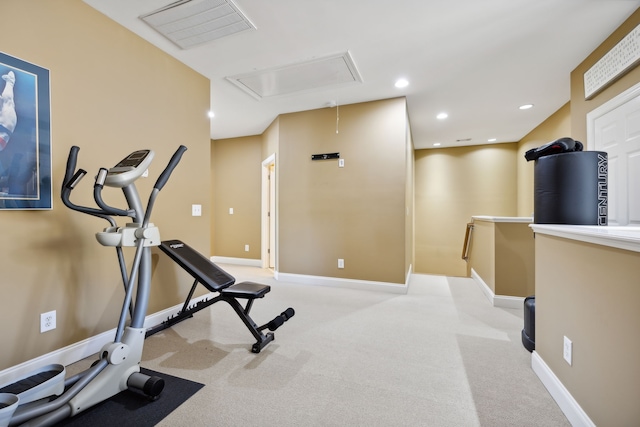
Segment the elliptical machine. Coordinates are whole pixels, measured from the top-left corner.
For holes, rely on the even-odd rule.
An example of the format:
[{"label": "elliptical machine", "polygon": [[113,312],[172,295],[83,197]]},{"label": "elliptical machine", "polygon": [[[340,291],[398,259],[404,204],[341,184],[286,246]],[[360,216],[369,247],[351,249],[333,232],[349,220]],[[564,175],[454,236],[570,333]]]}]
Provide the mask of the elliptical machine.
[{"label": "elliptical machine", "polygon": [[[114,340],[103,347],[99,354],[99,358],[88,370],[66,379],[63,365],[49,365],[27,375],[12,384],[0,386],[0,395],[11,399],[0,408],[14,406],[15,411],[4,415],[9,421],[5,424],[0,416],[0,425],[49,426],[75,415],[103,401],[128,388],[137,389],[154,399],[161,394],[165,381],[158,377],[151,377],[140,373],[140,364],[146,332],[144,328],[151,282],[151,247],[161,244],[159,230],[149,221],[157,195],[165,184],[187,148],[183,146],[179,147],[157,180],[152,190],[145,211],[134,183],[148,168],[154,157],[154,152],[150,150],[140,150],[132,153],[110,169],[100,168],[94,186],[94,198],[99,208],[79,206],[70,202],[70,194],[87,172],[82,169],[75,170],[79,148],[74,145],[69,152],[61,194],[64,204],[72,210],[98,217],[108,221],[110,226],[95,235],[100,244],[116,248],[125,291],[125,295]],[[120,209],[109,206],[103,201],[101,193],[104,186],[122,188],[129,209]],[[125,264],[122,247],[136,247],[135,256],[129,273]],[[129,217],[134,221],[119,228],[113,216]],[[131,320],[126,327],[128,313]],[[137,296],[133,302],[134,287]]]}]

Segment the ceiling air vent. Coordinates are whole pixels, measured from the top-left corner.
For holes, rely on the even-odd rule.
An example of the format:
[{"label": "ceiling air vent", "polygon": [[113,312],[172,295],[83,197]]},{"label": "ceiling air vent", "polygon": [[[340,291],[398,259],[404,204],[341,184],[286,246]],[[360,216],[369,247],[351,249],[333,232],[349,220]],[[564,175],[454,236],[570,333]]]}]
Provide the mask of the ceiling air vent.
[{"label": "ceiling air vent", "polygon": [[230,0],[180,0],[150,13],[140,16],[143,21],[182,49],[187,49],[210,41],[256,28],[243,14],[237,6]]},{"label": "ceiling air vent", "polygon": [[341,54],[318,58],[307,61],[234,76],[226,77],[226,79],[258,100],[269,97],[273,97],[340,85],[363,82],[349,52]]}]

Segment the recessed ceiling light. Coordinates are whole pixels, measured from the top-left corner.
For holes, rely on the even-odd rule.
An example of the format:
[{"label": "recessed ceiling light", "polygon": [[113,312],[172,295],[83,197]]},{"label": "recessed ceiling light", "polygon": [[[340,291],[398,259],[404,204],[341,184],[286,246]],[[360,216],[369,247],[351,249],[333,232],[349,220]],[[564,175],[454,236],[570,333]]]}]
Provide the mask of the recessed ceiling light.
[{"label": "recessed ceiling light", "polygon": [[489,141],[487,142],[494,142],[498,140],[495,138],[491,138],[487,140]]},{"label": "recessed ceiling light", "polygon": [[448,116],[448,114],[444,112],[440,113],[436,116],[437,119],[442,120],[446,119]]},{"label": "recessed ceiling light", "polygon": [[438,143],[434,143],[433,146],[437,146],[436,147],[441,145],[441,143],[437,142]]},{"label": "recessed ceiling light", "polygon": [[524,110],[526,110],[531,108],[535,105],[531,104],[524,104],[519,107],[519,109]]},{"label": "recessed ceiling light", "polygon": [[403,78],[399,78],[395,83],[395,87],[398,88],[403,88],[408,86],[409,84],[408,80],[407,80]]},{"label": "recessed ceiling light", "polygon": [[207,115],[208,115],[209,118],[211,118],[215,117],[215,115],[213,111],[208,111]]}]

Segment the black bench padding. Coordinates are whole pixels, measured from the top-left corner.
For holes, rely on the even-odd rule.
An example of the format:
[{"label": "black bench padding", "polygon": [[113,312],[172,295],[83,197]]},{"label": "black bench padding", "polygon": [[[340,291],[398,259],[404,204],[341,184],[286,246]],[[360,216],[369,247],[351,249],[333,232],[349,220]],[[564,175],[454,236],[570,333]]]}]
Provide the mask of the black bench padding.
[{"label": "black bench padding", "polygon": [[169,240],[161,242],[159,248],[164,252],[200,283],[204,285],[210,292],[218,292],[230,286],[235,282],[235,278],[218,267],[208,259],[186,244],[179,240]]},{"label": "black bench padding", "polygon": [[260,298],[264,297],[264,295],[270,291],[270,286],[256,283],[254,282],[242,282],[226,288],[221,291],[221,294],[231,296],[237,298],[249,299]]}]

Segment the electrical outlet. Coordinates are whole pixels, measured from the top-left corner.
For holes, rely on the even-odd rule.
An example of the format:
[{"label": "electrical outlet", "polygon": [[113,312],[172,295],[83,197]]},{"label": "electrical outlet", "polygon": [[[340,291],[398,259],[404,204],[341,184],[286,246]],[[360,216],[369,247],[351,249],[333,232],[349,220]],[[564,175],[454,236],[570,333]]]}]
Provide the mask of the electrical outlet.
[{"label": "electrical outlet", "polygon": [[56,328],[56,310],[40,314],[40,332],[42,333]]},{"label": "electrical outlet", "polygon": [[345,164],[344,161],[344,159],[339,159],[338,166],[341,168],[343,168]]},{"label": "electrical outlet", "polygon": [[233,208],[229,208],[229,214],[232,215],[234,214],[234,210]]},{"label": "electrical outlet", "polygon": [[202,206],[199,204],[193,204],[192,207],[192,216],[202,216]]},{"label": "electrical outlet", "polygon": [[344,267],[344,259],[338,259],[338,268],[343,269]]},{"label": "electrical outlet", "polygon": [[564,337],[563,352],[563,356],[566,362],[571,366],[572,364],[572,341],[565,336]]},{"label": "electrical outlet", "polygon": [[249,244],[245,245],[245,251],[248,252],[249,252],[249,245],[247,245]]}]

